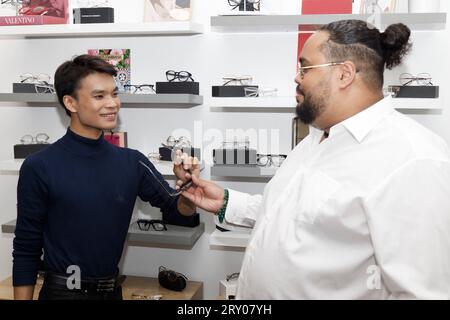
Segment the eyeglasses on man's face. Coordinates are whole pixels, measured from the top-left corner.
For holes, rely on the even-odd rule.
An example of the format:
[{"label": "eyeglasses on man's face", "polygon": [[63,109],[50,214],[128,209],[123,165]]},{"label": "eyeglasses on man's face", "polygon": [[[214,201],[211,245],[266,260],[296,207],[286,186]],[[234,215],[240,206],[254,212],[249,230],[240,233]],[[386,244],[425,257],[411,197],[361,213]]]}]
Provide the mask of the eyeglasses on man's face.
[{"label": "eyeglasses on man's face", "polygon": [[167,71],[166,72],[166,77],[169,82],[177,81],[184,82],[194,82],[194,80],[191,73],[187,71],[180,71],[178,72],[173,70],[169,70]]},{"label": "eyeglasses on man's face", "polygon": [[133,94],[151,94],[156,93],[154,87],[154,85],[148,84],[136,85],[128,84],[130,85],[127,84],[123,86],[125,91]]},{"label": "eyeglasses on man's face", "polygon": [[39,133],[35,136],[33,136],[29,134],[23,136],[20,140],[21,143],[24,144],[48,144],[49,136],[45,133]]},{"label": "eyeglasses on man's face", "polygon": [[298,62],[298,72],[300,76],[301,79],[303,79],[305,74],[310,70],[319,68],[336,66],[346,64],[343,62],[333,62],[322,64],[313,65],[307,66],[302,67],[300,62]]}]

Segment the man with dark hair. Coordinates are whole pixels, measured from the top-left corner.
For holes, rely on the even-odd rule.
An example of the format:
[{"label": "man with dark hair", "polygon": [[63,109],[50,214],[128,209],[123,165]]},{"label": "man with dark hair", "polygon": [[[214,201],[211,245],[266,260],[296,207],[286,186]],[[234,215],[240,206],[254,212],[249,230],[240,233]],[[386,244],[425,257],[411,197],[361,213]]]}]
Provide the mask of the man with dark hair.
[{"label": "man with dark hair", "polygon": [[[137,196],[158,208],[173,222],[187,222],[195,217],[196,206],[182,196],[172,197],[161,184],[168,190],[172,190],[160,174],[144,155],[135,150],[117,147],[107,142],[103,136],[103,131],[115,129],[121,103],[114,78],[116,71],[113,66],[98,57],[83,55],[62,64],[55,73],[55,87],[59,102],[70,117],[70,125],[65,135],[45,150],[27,157],[20,170],[17,193],[18,199],[18,214],[13,247],[13,282],[15,299],[32,299],[41,255],[44,250],[45,277],[40,299],[122,299],[118,267]],[[185,172],[179,165],[173,170]],[[155,176],[148,172],[149,167]]]},{"label": "man with dark hair", "polygon": [[312,126],[308,137],[301,141],[284,162],[266,188],[263,195],[251,195],[227,189],[193,175],[193,186],[182,194],[198,206],[217,215],[225,223],[255,226],[246,251],[238,283],[237,299],[382,299],[411,298],[450,299],[450,152],[444,141],[429,130],[394,109],[391,96],[384,98],[382,90],[384,67],[392,68],[401,63],[403,57],[410,49],[410,30],[403,24],[390,25],[383,33],[362,21],[350,20],[335,22],[325,26],[311,36],[302,50],[297,78],[297,113],[304,122]]}]

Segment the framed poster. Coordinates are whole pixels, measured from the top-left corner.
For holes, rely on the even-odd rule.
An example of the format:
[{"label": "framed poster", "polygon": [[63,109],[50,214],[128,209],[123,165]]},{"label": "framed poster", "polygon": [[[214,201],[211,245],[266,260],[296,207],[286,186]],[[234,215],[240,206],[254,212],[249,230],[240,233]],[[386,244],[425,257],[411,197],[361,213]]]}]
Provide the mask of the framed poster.
[{"label": "framed poster", "polygon": [[127,132],[119,132],[108,131],[104,132],[104,139],[110,143],[119,147],[126,147],[128,146],[127,141]]}]

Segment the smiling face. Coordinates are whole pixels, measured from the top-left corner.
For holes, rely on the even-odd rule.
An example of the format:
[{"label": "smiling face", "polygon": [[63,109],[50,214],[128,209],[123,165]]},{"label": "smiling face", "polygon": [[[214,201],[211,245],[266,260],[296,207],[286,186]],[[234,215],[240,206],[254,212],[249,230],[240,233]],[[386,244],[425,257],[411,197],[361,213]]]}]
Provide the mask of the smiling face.
[{"label": "smiling face", "polygon": [[118,89],[114,79],[110,74],[96,72],[87,76],[80,81],[79,86],[75,93],[74,97],[68,95],[64,96],[64,103],[66,107],[71,113],[71,129],[78,134],[90,138],[98,138],[103,130],[111,130],[116,127],[118,118],[118,113],[121,103],[118,94]]}]

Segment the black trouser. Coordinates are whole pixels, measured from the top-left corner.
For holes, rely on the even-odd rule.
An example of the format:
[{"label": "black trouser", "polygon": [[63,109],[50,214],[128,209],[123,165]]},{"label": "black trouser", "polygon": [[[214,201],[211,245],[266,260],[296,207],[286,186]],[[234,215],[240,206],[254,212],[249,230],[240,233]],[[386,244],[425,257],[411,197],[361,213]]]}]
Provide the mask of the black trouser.
[{"label": "black trouser", "polygon": [[69,289],[66,284],[62,281],[55,281],[55,279],[50,277],[46,277],[43,284],[42,288],[39,294],[39,300],[122,300],[122,288],[120,285],[116,287],[110,292],[106,291],[99,291],[85,288],[83,283],[81,289]]}]

